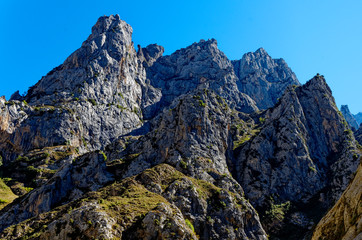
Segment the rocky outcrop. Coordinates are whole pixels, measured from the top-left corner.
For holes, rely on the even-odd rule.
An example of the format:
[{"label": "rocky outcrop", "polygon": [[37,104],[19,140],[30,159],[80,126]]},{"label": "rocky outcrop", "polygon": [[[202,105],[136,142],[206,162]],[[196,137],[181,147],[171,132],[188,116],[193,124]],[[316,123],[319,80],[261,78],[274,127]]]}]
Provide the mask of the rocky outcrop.
[{"label": "rocky outcrop", "polygon": [[292,85],[300,85],[299,81],[294,73],[283,59],[272,59],[264,49],[262,47],[255,52],[245,53],[241,60],[232,61],[235,73],[238,78],[237,84],[240,91],[248,95],[255,101],[258,108],[261,109],[266,109],[272,107],[283,93],[287,86]]},{"label": "rocky outcrop", "polygon": [[358,112],[360,113],[353,115],[353,116],[356,120],[359,125],[362,123],[362,112]]},{"label": "rocky outcrop", "polygon": [[355,139],[360,143],[358,144],[362,145],[362,125],[360,125],[359,129],[355,132],[354,133]]},{"label": "rocky outcrop", "polygon": [[125,239],[196,239],[196,234],[202,239],[267,239],[256,214],[250,204],[241,196],[222,189],[204,181],[188,177],[166,164],[161,164],[138,175],[110,185],[95,192],[91,192],[83,198],[62,206],[50,212],[5,229],[0,236],[7,239],[14,239],[22,237],[32,237],[36,236],[42,239],[81,239],[96,236],[106,239],[112,239],[116,236]]},{"label": "rocky outcrop", "polygon": [[13,97],[13,101],[6,102],[2,101],[0,108],[0,137],[1,141],[0,150],[5,166],[19,155],[24,155],[28,150],[38,149],[49,146],[68,144],[78,148],[80,153],[102,148],[121,135],[128,133],[142,125],[142,114],[141,110],[142,92],[141,85],[145,85],[145,72],[138,58],[131,39],[132,28],[116,15],[108,17],[101,17],[92,29],[92,33],[79,49],[66,59],[63,64],[52,70],[36,84],[28,90],[28,94],[19,101],[19,96]]},{"label": "rocky outcrop", "polygon": [[219,95],[227,100],[227,103],[241,111],[248,112],[253,112],[257,110],[254,101],[248,96],[239,91],[236,84],[237,78],[234,73],[232,64],[222,52],[217,47],[216,39],[212,39],[207,41],[203,40],[188,47],[179,50],[169,56],[160,57],[152,66],[146,69],[148,80],[153,87],[159,90],[162,95],[160,99],[153,104],[145,107],[144,112],[146,118],[152,118],[156,114],[158,110],[169,105],[176,97],[189,92],[201,86],[206,86],[214,91]]},{"label": "rocky outcrop", "polygon": [[[305,228],[305,232],[313,223],[313,217],[304,210],[312,201],[314,205],[308,207],[321,214],[339,198],[351,179],[351,175],[356,171],[359,161],[358,153],[353,135],[347,124],[335,105],[331,92],[323,77],[317,76],[301,87],[289,87],[274,108],[270,109],[263,113],[255,116],[257,125],[254,129],[254,135],[250,136],[235,149],[236,158],[234,168],[234,175],[245,190],[245,194],[257,208],[267,218],[278,216],[271,216],[276,212],[285,210],[283,214],[279,219],[285,222],[293,221],[292,214],[298,214],[308,222],[307,226],[300,225],[295,228],[300,230]],[[294,210],[289,212],[290,219],[284,219],[289,204],[294,205]],[[303,221],[294,221],[293,225]]]},{"label": "rocky outcrop", "polygon": [[348,105],[342,105],[341,107],[341,111],[347,122],[350,127],[353,131],[357,130],[359,126],[358,122],[356,120],[349,110]]},{"label": "rocky outcrop", "polygon": [[[301,239],[341,195],[350,182],[359,162],[360,153],[352,132],[336,106],[330,90],[323,77],[318,75],[301,87],[294,74],[282,59],[271,59],[263,49],[245,55],[242,60],[230,62],[218,48],[216,40],[201,41],[167,56],[163,56],[164,48],[154,43],[135,52],[131,38],[132,28],[117,16],[99,18],[88,39],[61,65],[50,72],[28,91],[27,95],[14,94],[9,102],[0,97],[0,159],[4,164],[0,172],[12,189],[22,195],[0,211],[0,237],[6,239],[30,238],[45,239],[88,239],[96,236],[103,239],[267,239],[265,228],[270,236],[282,239]],[[262,108],[273,107],[259,112],[256,104]],[[261,220],[257,212],[251,204],[261,213]]]},{"label": "rocky outcrop", "polygon": [[318,224],[313,234],[312,240],[316,240],[339,239],[343,240],[362,239],[362,192],[361,188],[362,176],[362,165],[360,164],[355,176],[352,182],[345,191],[341,197],[338,201],[333,207],[322,219]]},{"label": "rocky outcrop", "polygon": [[104,156],[102,153],[95,152],[93,153],[89,153],[78,158],[74,159],[69,158],[68,163],[61,168],[47,183],[24,196],[20,198],[0,211],[0,230],[17,223],[51,210],[58,206],[70,201],[78,199],[85,193],[96,190],[113,180],[112,175],[105,170],[106,166]]}]

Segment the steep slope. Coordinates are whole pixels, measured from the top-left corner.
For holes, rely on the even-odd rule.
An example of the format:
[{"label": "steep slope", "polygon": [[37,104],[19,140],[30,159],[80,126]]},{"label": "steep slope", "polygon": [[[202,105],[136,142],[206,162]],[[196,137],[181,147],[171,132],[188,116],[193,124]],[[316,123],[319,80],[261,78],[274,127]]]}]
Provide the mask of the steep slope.
[{"label": "steep slope", "polygon": [[356,130],[358,129],[359,125],[355,118],[354,117],[349,110],[348,105],[342,105],[341,107],[341,111],[347,122],[351,129],[355,131]]},{"label": "steep slope", "polygon": [[4,164],[8,164],[18,156],[26,153],[30,150],[59,145],[70,145],[77,148],[82,153],[101,148],[119,136],[128,133],[142,124],[141,102],[142,96],[142,85],[145,79],[145,72],[139,61],[131,39],[132,29],[128,24],[121,20],[118,15],[107,17],[101,17],[92,29],[92,33],[79,49],[66,59],[63,64],[55,68],[39,81],[35,86],[31,87],[25,97],[13,96],[23,101],[13,100],[8,102],[0,101],[0,151]]},{"label": "steep slope", "polygon": [[338,200],[351,179],[351,175],[356,171],[359,161],[358,152],[352,132],[335,105],[331,92],[323,77],[318,75],[301,87],[289,87],[275,107],[268,110],[261,114],[253,116],[258,124],[255,128],[254,135],[248,138],[243,142],[239,142],[240,146],[235,149],[234,176],[244,189],[247,197],[264,217],[264,225],[269,234],[285,239],[290,235],[299,238],[318,220],[331,204]]},{"label": "steep slope", "polygon": [[169,56],[159,57],[150,67],[146,68],[147,74],[147,79],[154,88],[158,89],[159,101],[145,107],[144,112],[146,118],[153,118],[159,109],[169,105],[176,97],[186,93],[195,89],[201,85],[204,85],[213,90],[219,95],[227,100],[231,106],[245,112],[255,112],[257,108],[253,100],[245,94],[239,92],[236,84],[237,78],[234,73],[232,64],[222,52],[217,47],[216,39],[212,39],[207,41],[203,40],[188,47],[179,50]]},{"label": "steep slope", "polygon": [[360,143],[358,144],[362,145],[362,125],[360,125],[359,129],[355,132],[354,133],[355,139]]},{"label": "steep slope", "polygon": [[[146,238],[151,234],[157,234],[153,238],[167,236],[177,230],[180,238],[190,238],[196,234],[202,239],[266,239],[266,235],[260,223],[257,213],[244,197],[242,188],[231,176],[227,168],[225,155],[231,141],[229,133],[231,111],[224,99],[207,89],[200,89],[178,98],[156,118],[151,121],[153,130],[143,136],[134,137],[130,136],[121,138],[106,148],[104,153],[90,153],[78,158],[54,176],[43,186],[10,205],[0,212],[0,225],[2,229],[13,224],[17,225],[4,230],[3,236],[11,239],[14,234],[21,232],[22,236],[34,234],[28,229],[36,229],[40,221],[51,228],[42,230],[40,234],[46,239],[73,234],[79,237],[104,231],[111,231],[106,239],[112,239],[112,236],[126,233],[125,238]],[[62,206],[56,218],[46,212],[75,199],[84,199],[75,201],[71,205],[75,212],[64,212],[69,206]],[[179,228],[184,229],[185,221],[193,225],[195,233],[183,230],[168,229],[168,222],[180,223]],[[108,207],[103,208],[105,203],[111,207],[114,201],[121,203],[127,201],[129,208],[110,209],[103,213]],[[121,186],[113,184],[103,189],[98,189],[112,180],[112,173]],[[89,221],[94,222],[108,222],[106,226],[97,224],[91,228],[89,224],[85,224]],[[36,220],[20,222],[34,216]],[[90,190],[98,193],[89,193],[92,197],[85,196]],[[107,159],[107,169],[104,168],[104,159]],[[107,198],[104,191],[112,196]],[[134,204],[132,198],[138,199]],[[87,217],[79,219],[78,215]],[[59,225],[59,228],[50,227]],[[150,200],[153,204],[149,205]]]},{"label": "steep slope", "polygon": [[259,109],[266,109],[274,106],[278,99],[289,85],[300,85],[300,84],[296,76],[283,59],[272,59],[264,49],[260,48],[255,52],[245,53],[241,60],[232,61],[235,73],[238,78],[237,84],[240,91],[250,96],[256,103]]},{"label": "steep slope", "polygon": [[337,239],[345,240],[362,239],[362,204],[361,206],[362,198],[362,165],[360,164],[356,174],[352,182],[345,191],[341,197],[338,201],[328,213],[323,218],[318,224],[315,230],[313,235],[312,240]]},{"label": "steep slope", "polygon": [[361,122],[362,124],[362,112],[357,113],[359,114],[353,115],[356,120],[360,126]]}]

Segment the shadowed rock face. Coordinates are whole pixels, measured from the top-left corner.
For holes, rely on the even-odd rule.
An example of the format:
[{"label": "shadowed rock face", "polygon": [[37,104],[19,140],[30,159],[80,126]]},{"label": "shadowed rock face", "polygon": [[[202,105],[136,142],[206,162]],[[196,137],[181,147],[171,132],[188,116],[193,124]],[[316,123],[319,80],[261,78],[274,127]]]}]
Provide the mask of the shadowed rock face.
[{"label": "shadowed rock face", "polygon": [[274,106],[278,99],[289,85],[300,85],[299,81],[294,73],[283,59],[272,59],[264,49],[260,48],[255,52],[251,52],[244,55],[241,60],[232,61],[235,73],[238,78],[237,84],[240,91],[250,96],[255,101],[258,108],[261,109],[266,109]]},{"label": "shadowed rock face", "polygon": [[[351,179],[351,175],[355,172],[359,163],[355,140],[351,131],[336,107],[330,90],[323,77],[317,76],[301,87],[289,87],[276,105],[261,115],[256,135],[236,149],[235,174],[237,181],[241,183],[246,195],[257,209],[261,211],[268,211],[269,205],[289,202],[296,207],[290,213],[290,218],[283,221],[289,225],[293,221],[293,213],[303,214],[303,218],[308,219],[306,215],[308,210],[314,209],[321,214],[339,198]],[[313,201],[315,206],[309,206],[307,211],[305,206]],[[266,230],[271,230],[276,225],[269,225]],[[309,226],[299,226],[299,231],[305,227],[305,232]],[[307,222],[313,223],[312,217]],[[274,232],[278,235],[278,231]]]},{"label": "shadowed rock face", "polygon": [[353,115],[356,120],[360,126],[361,122],[362,124],[362,112],[360,112],[358,113],[354,115]]},{"label": "shadowed rock face", "polygon": [[147,68],[147,79],[153,87],[159,90],[161,97],[159,101],[145,108],[145,117],[150,118],[154,116],[160,108],[167,106],[177,97],[201,86],[205,86],[213,90],[219,95],[226,99],[231,106],[241,111],[248,112],[253,112],[257,110],[254,101],[248,96],[239,91],[236,84],[237,78],[234,73],[232,64],[222,52],[217,47],[217,43],[215,39],[206,41],[202,40],[198,43],[195,43],[188,47],[179,50],[169,56],[160,57],[155,61],[151,67]]},{"label": "shadowed rock face", "polygon": [[358,144],[362,145],[362,125],[360,125],[359,129],[354,133],[355,137],[355,139],[360,143]]},{"label": "shadowed rock face", "polygon": [[351,113],[348,107],[348,105],[342,105],[341,107],[341,111],[347,122],[351,129],[355,131],[356,130],[358,129],[359,125],[355,118],[354,117]]},{"label": "shadowed rock face", "polygon": [[362,198],[361,184],[362,180],[362,165],[360,164],[355,176],[353,180],[338,201],[333,207],[322,219],[318,224],[313,234],[312,240],[343,239],[362,239],[362,204],[361,206]]}]

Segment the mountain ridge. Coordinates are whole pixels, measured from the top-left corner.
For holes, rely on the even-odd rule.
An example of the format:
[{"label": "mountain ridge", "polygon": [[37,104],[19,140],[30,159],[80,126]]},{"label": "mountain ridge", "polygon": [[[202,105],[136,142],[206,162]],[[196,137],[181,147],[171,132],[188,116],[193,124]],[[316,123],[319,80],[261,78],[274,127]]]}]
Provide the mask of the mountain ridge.
[{"label": "mountain ridge", "polygon": [[145,239],[169,238],[176,239],[268,239],[267,234],[274,238],[287,239],[292,234],[296,239],[311,236],[313,224],[317,224],[329,207],[336,203],[353,178],[358,166],[361,149],[343,116],[336,107],[332,93],[323,76],[317,75],[302,86],[283,59],[272,59],[264,49],[245,54],[241,60],[231,61],[219,50],[215,39],[203,40],[163,57],[164,48],[156,44],[151,44],[136,51],[132,41],[132,28],[117,15],[99,17],[87,40],[59,66],[53,69],[23,96],[15,93],[10,101],[0,98],[0,136],[1,176],[7,178],[10,188],[20,196],[0,211],[0,237],[7,239],[28,238],[53,239],[78,239],[99,236],[104,238]]}]

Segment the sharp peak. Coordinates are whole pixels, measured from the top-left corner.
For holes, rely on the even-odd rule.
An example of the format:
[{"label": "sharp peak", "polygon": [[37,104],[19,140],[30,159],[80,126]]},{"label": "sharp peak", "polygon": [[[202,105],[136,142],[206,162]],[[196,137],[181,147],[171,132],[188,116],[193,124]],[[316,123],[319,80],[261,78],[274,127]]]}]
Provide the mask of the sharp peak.
[{"label": "sharp peak", "polygon": [[212,45],[216,47],[217,47],[217,40],[213,38],[206,40],[202,39],[198,42],[195,42],[186,48],[198,46],[206,46],[210,45],[210,46]]},{"label": "sharp peak", "polygon": [[98,35],[109,31],[118,32],[120,29],[117,28],[117,26],[124,25],[126,25],[132,30],[131,26],[124,21],[119,18],[121,17],[117,14],[113,15],[106,16],[106,15],[99,17],[96,23],[92,28],[92,35]]},{"label": "sharp peak", "polygon": [[261,47],[257,49],[254,53],[258,53],[262,55],[269,55],[265,49]]}]

